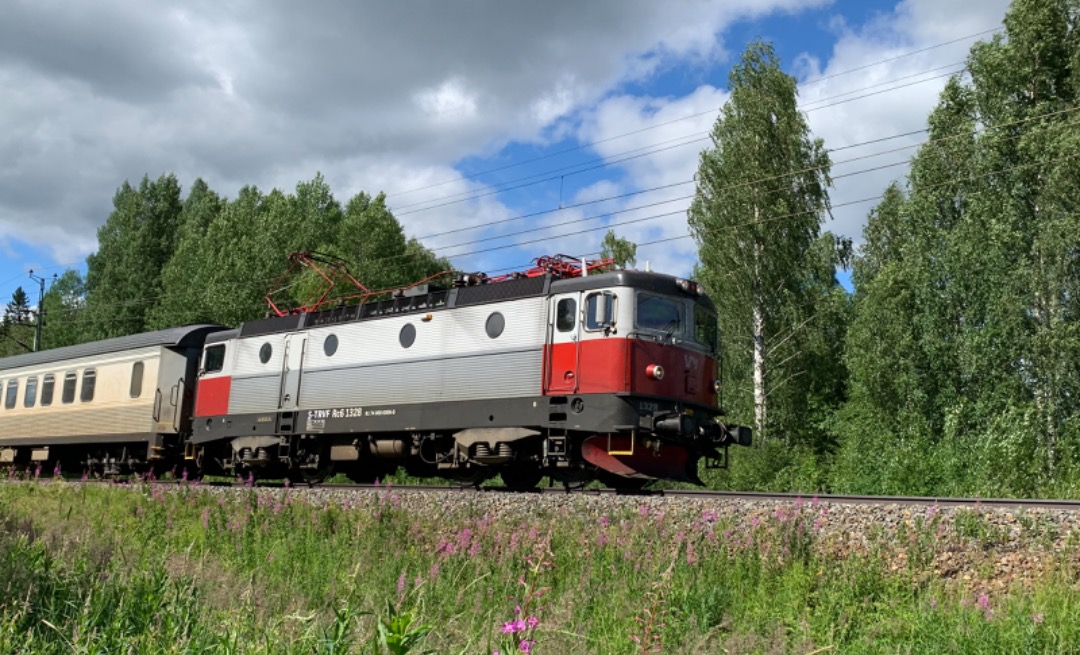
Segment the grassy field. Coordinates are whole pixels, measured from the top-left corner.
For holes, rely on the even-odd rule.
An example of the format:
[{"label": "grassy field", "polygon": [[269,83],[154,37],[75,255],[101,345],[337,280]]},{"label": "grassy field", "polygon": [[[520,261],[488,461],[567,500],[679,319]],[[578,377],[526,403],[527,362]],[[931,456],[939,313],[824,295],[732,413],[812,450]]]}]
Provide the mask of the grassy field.
[{"label": "grassy field", "polygon": [[[1073,544],[1046,574],[998,588],[942,580],[933,570],[941,533],[934,517],[924,517],[901,539],[869,539],[863,547],[839,549],[819,532],[822,512],[811,503],[798,503],[750,521],[709,513],[675,519],[644,503],[599,516],[566,509],[498,513],[469,507],[414,509],[392,491],[323,505],[308,504],[302,494],[250,490],[237,496],[143,486],[115,488],[56,482],[0,484],[0,653],[558,653],[1080,653],[1080,602]],[[968,539],[974,549],[985,536],[972,518]]]}]

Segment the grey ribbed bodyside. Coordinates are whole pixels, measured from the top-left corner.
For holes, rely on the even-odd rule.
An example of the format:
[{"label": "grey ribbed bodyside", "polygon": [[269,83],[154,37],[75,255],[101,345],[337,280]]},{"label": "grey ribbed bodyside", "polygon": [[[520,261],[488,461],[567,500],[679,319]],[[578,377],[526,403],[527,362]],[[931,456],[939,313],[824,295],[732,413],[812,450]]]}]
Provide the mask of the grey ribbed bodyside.
[{"label": "grey ribbed bodyside", "polygon": [[229,400],[229,414],[256,413],[278,410],[279,391],[281,382],[278,373],[268,376],[233,378]]},{"label": "grey ribbed bodyside", "polygon": [[301,381],[300,408],[316,408],[393,404],[518,397],[540,394],[542,350],[525,350],[339,369],[305,372]]}]

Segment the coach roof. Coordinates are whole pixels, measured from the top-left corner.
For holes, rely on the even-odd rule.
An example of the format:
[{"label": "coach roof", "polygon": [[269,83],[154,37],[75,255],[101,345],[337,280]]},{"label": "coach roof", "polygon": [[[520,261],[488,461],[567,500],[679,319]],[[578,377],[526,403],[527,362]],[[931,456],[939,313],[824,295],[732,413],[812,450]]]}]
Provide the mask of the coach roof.
[{"label": "coach roof", "polygon": [[56,362],[155,346],[178,347],[201,346],[207,334],[213,332],[226,329],[220,326],[204,324],[186,326],[93,342],[13,356],[0,359],[0,370],[20,368]]}]

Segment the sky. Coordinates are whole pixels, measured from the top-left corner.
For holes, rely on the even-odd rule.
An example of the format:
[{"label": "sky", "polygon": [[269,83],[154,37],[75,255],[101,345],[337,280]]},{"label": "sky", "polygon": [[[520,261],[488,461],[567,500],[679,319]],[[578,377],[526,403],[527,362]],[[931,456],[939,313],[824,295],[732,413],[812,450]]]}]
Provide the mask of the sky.
[{"label": "sky", "polygon": [[520,271],[541,254],[596,255],[607,228],[639,244],[636,267],[687,275],[697,258],[686,220],[699,155],[726,98],[728,73],[747,44],[758,37],[773,44],[786,72],[798,79],[800,103],[815,136],[823,139],[833,161],[832,214],[822,227],[859,242],[867,214],[890,181],[903,179],[938,95],[950,75],[960,73],[970,45],[1001,30],[1007,0],[548,0],[371,0],[268,1],[4,0],[0,7],[0,298],[5,303],[20,284],[37,300],[28,269],[46,277],[70,267],[83,270],[120,185],[174,172],[186,191],[197,177],[230,199],[245,185],[290,190],[321,172],[342,204],[357,193],[383,193],[405,230],[464,271]]}]

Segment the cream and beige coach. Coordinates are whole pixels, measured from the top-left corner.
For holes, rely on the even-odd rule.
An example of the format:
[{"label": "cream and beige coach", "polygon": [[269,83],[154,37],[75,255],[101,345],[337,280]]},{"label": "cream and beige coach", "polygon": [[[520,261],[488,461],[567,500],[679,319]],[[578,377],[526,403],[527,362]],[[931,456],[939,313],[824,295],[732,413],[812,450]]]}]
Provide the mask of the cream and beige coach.
[{"label": "cream and beige coach", "polygon": [[188,432],[198,363],[206,334],[223,328],[199,324],[0,359],[0,467],[26,468],[44,466],[109,475],[150,471],[156,461],[171,460]]}]

